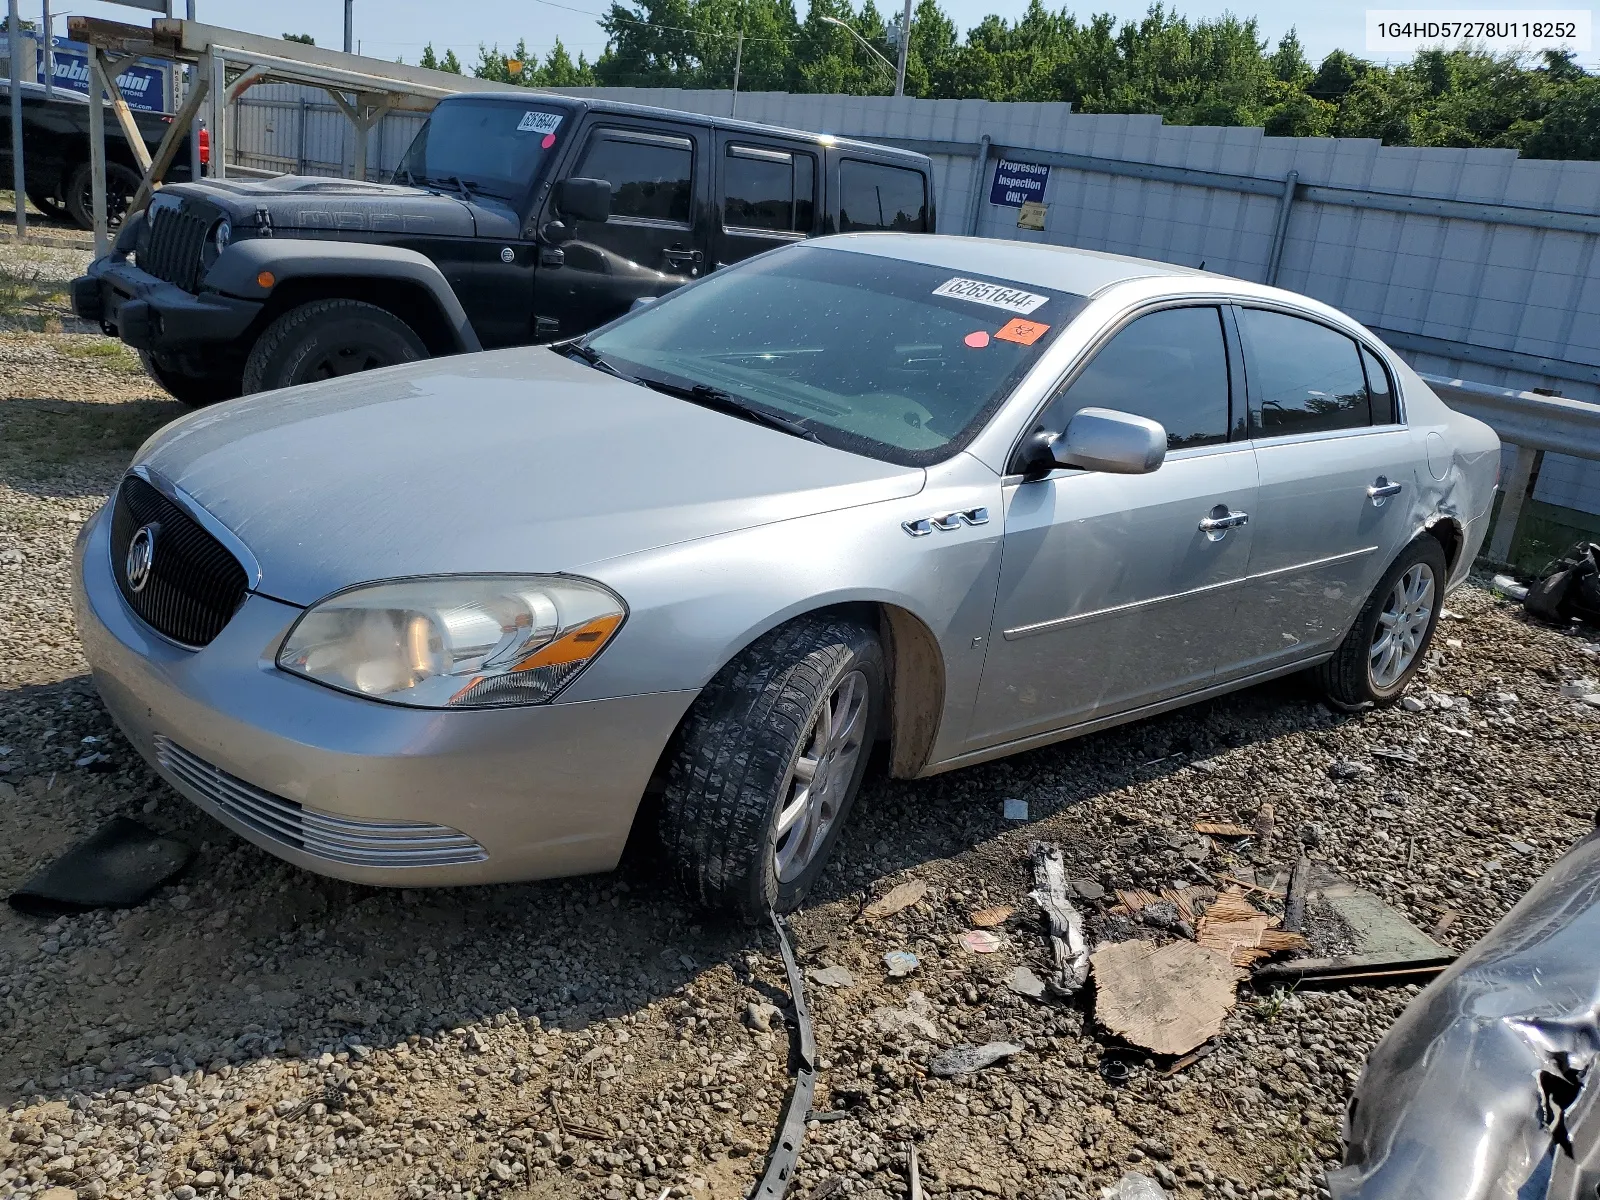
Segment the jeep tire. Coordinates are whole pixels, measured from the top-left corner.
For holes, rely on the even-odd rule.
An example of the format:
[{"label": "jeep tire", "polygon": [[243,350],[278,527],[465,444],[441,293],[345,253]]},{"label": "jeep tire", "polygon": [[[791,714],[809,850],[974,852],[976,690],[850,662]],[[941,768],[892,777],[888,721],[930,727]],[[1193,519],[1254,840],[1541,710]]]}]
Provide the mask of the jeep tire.
[{"label": "jeep tire", "polygon": [[670,756],[660,814],[660,833],[667,865],[692,899],[755,923],[771,911],[790,912],[800,904],[825,867],[859,789],[882,717],[886,674],[882,646],[873,630],[844,616],[823,613],[796,619],[759,639],[723,668],[691,706]]},{"label": "jeep tire", "polygon": [[138,355],[146,371],[160,386],[181,403],[193,408],[203,407],[237,397],[241,394],[241,381],[237,375],[218,375],[196,376],[183,373],[163,364],[158,357],[147,351],[141,350]]},{"label": "jeep tire", "polygon": [[343,376],[430,357],[424,342],[407,324],[388,311],[370,303],[348,299],[325,299],[302,304],[279,317],[262,333],[246,360],[243,377],[243,392],[253,393]]}]

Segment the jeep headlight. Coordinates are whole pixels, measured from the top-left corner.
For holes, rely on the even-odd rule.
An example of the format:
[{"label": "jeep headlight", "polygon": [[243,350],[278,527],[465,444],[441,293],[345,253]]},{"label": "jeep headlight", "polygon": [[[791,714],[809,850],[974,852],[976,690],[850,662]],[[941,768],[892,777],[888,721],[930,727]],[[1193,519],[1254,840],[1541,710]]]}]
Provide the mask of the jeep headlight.
[{"label": "jeep headlight", "polygon": [[627,616],[623,602],[602,585],[578,578],[545,575],[435,577],[365,585],[332,595],[308,609],[293,626],[276,659],[277,667],[342,691],[398,704],[437,708],[536,704],[549,700],[576,677],[610,640]]},{"label": "jeep headlight", "polygon": [[208,232],[202,251],[203,262],[207,269],[212,265],[231,242],[232,229],[230,221],[225,217],[215,222]]}]

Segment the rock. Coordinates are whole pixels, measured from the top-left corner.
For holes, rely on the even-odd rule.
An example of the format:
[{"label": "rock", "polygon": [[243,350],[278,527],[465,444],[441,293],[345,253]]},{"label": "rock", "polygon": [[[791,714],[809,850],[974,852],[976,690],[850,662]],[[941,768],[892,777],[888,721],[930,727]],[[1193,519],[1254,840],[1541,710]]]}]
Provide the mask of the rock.
[{"label": "rock", "polygon": [[45,1189],[35,1194],[34,1200],[77,1200],[77,1194],[72,1188],[61,1186],[53,1186]]},{"label": "rock", "polygon": [[1424,711],[1426,707],[1425,703],[1417,697],[1409,695],[1405,695],[1401,701],[1401,706],[1406,712],[1417,713]]},{"label": "rock", "polygon": [[774,1019],[781,1019],[781,1010],[768,1002],[748,1002],[742,1015],[743,1023],[752,1030],[764,1033],[771,1032]]},{"label": "rock", "polygon": [[1169,1193],[1150,1177],[1140,1173],[1131,1172],[1123,1174],[1116,1185],[1100,1189],[1101,1200],[1167,1200]]},{"label": "rock", "polygon": [[932,1019],[933,1011],[927,996],[919,990],[913,990],[906,998],[904,1005],[898,1008],[880,1007],[872,1012],[872,1020],[880,1032],[891,1037],[912,1029],[930,1040],[938,1037],[938,1031]]},{"label": "rock", "polygon": [[966,1044],[957,1046],[940,1053],[930,1061],[929,1070],[936,1076],[949,1078],[972,1073],[1021,1053],[1024,1047],[1004,1042],[993,1042],[980,1046]]},{"label": "rock", "polygon": [[809,979],[821,986],[835,989],[853,987],[855,981],[849,970],[841,965],[829,965],[824,967],[811,969],[807,974]]},{"label": "rock", "polygon": [[1043,999],[1047,986],[1026,965],[1016,967],[1008,983],[1009,988],[1018,994],[1036,1000]]},{"label": "rock", "polygon": [[1074,896],[1080,899],[1091,901],[1098,901],[1103,899],[1106,893],[1104,887],[1096,881],[1088,879],[1074,879],[1069,881],[1069,886]]}]

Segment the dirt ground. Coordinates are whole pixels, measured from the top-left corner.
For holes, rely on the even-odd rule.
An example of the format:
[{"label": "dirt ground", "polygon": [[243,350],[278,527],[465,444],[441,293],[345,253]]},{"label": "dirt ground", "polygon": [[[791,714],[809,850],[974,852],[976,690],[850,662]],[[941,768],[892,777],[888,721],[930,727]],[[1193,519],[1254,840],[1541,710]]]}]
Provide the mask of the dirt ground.
[{"label": "dirt ground", "polygon": [[[133,911],[44,919],[0,908],[0,1195],[68,1188],[91,1200],[312,1197],[742,1197],[759,1174],[788,1085],[785,981],[772,936],[707,919],[678,901],[643,850],[607,877],[428,893],[360,888],[301,873],[239,840],[170,791],[116,734],[87,677],[68,605],[71,540],[149,433],[181,413],[118,346],[92,334],[52,332],[49,299],[0,339],[0,889],[7,892],[112,815],[125,813],[189,841],[199,852],[187,874]],[[1032,1001],[1006,986],[1017,966],[1049,970],[1027,855],[1037,838],[1060,844],[1081,894],[1286,867],[1304,849],[1427,929],[1457,912],[1440,941],[1460,949],[1482,934],[1565,848],[1592,826],[1600,711],[1559,694],[1563,681],[1600,675],[1593,638],[1537,626],[1475,584],[1453,595],[1418,710],[1336,715],[1293,679],[1052,748],[913,784],[871,778],[818,893],[792,924],[804,968],[845,967],[848,986],[807,985],[823,1061],[793,1197],[907,1195],[906,1148],[916,1142],[925,1190],[945,1197],[1096,1197],[1126,1171],[1142,1171],[1178,1194],[1212,1197],[1319,1197],[1322,1171],[1339,1153],[1339,1116],[1365,1055],[1416,988],[1257,992],[1245,986],[1207,1056],[1168,1078],[1169,1061],[1131,1051],[1095,1023],[1092,990],[1066,1004]],[[1008,1062],[948,1081],[929,1072],[930,1058],[951,1045],[997,1041],[1022,1047]],[[1011,905],[997,953],[974,955],[958,942],[976,909]],[[1095,939],[1178,937],[1106,914],[1113,898],[1082,901]],[[1275,812],[1271,836],[1229,842],[1193,833],[1196,819],[1254,822],[1265,801]],[[863,903],[910,878],[929,885],[922,901],[881,921],[862,917]],[[881,956],[911,949],[920,968],[891,979]],[[30,259],[44,281],[75,263]],[[1028,821],[1005,820],[1006,799],[1027,801]],[[1128,1066],[1126,1083],[1108,1081],[1104,1062]]]}]

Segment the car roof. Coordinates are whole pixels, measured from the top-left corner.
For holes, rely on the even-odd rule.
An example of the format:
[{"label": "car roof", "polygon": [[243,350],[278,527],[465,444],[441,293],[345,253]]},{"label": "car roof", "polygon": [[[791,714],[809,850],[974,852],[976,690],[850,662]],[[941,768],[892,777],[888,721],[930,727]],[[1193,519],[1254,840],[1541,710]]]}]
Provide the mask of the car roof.
[{"label": "car roof", "polygon": [[1159,277],[1191,277],[1222,282],[1224,277],[1167,263],[1052,244],[946,235],[875,232],[838,235],[815,240],[811,244],[979,274],[1091,297],[1113,286],[1132,280]]},{"label": "car roof", "polygon": [[925,168],[931,165],[926,154],[888,144],[713,115],[676,110],[662,107],[513,87],[502,90],[490,90],[459,93],[460,99],[495,99],[526,102],[530,96],[584,106],[588,111],[651,119],[671,119],[756,136],[783,136],[833,148],[907,160]]}]

